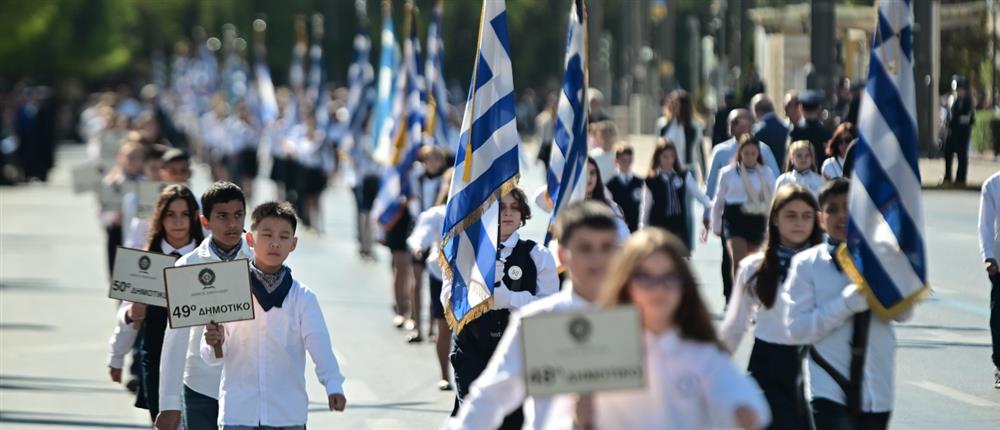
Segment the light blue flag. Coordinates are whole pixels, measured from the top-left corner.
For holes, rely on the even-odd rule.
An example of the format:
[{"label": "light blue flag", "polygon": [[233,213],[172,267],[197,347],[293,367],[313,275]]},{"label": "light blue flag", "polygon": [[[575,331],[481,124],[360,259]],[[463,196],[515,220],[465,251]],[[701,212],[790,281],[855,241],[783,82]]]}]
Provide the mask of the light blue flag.
[{"label": "light blue flag", "polygon": [[918,148],[913,68],[911,0],[880,0],[878,8],[878,18],[870,57],[868,79],[861,100],[858,120],[859,138],[854,150],[855,168],[852,176],[848,207],[850,213],[846,246],[840,246],[837,257],[848,276],[867,294],[872,310],[884,320],[895,318],[929,293],[926,275],[927,264],[924,243],[920,172],[918,166]]},{"label": "light blue flag", "polygon": [[427,120],[427,133],[431,135],[433,144],[445,148],[446,152],[453,153],[457,136],[454,129],[448,120],[449,104],[443,66],[444,46],[441,34],[442,30],[443,0],[438,0],[435,7],[433,19],[428,29],[427,56],[425,71],[425,76],[427,84],[428,107]]},{"label": "light blue flag", "polygon": [[386,122],[391,120],[394,97],[394,77],[397,66],[398,49],[395,39],[391,12],[386,1],[387,7],[383,9],[384,18],[381,35],[381,48],[377,80],[377,91],[374,115],[372,125],[372,142],[370,147],[374,150],[379,145],[379,141],[387,127]]},{"label": "light blue flag", "polygon": [[516,186],[519,176],[520,139],[516,128],[513,77],[505,4],[504,0],[488,0],[483,2],[476,59],[457,149],[454,170],[444,222],[439,260],[444,276],[441,299],[445,308],[445,317],[456,334],[469,322],[489,311],[492,304],[497,259],[499,208],[498,200]]}]

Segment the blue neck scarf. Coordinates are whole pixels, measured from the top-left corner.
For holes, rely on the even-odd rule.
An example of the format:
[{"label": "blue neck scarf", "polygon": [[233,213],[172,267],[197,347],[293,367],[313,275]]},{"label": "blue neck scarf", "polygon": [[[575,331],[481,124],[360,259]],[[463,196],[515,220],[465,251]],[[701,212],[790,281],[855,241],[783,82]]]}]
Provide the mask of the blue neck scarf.
[{"label": "blue neck scarf", "polygon": [[796,254],[808,248],[809,244],[807,243],[801,247],[795,248],[788,247],[779,244],[777,251],[779,273],[779,286],[786,279],[790,265],[791,258]]},{"label": "blue neck scarf", "polygon": [[222,250],[216,243],[212,238],[209,242],[210,250],[223,261],[231,261],[235,259],[238,255],[242,244],[242,240],[235,246],[231,250],[227,251]]},{"label": "blue neck scarf", "polygon": [[257,268],[254,264],[250,264],[252,293],[255,297],[262,308],[266,312],[275,307],[281,308],[283,302],[290,290],[293,280],[290,269],[286,266],[282,266],[277,273],[272,274],[266,273]]}]

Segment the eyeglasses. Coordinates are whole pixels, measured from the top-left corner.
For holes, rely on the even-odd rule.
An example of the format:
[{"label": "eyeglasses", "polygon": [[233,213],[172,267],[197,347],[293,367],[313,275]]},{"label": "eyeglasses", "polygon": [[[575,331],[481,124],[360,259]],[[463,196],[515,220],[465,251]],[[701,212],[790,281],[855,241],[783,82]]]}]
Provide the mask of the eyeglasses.
[{"label": "eyeglasses", "polygon": [[659,275],[642,272],[636,272],[631,275],[630,280],[637,286],[646,290],[651,290],[660,287],[669,290],[675,290],[680,288],[683,284],[683,278],[679,275],[675,273],[668,273]]}]

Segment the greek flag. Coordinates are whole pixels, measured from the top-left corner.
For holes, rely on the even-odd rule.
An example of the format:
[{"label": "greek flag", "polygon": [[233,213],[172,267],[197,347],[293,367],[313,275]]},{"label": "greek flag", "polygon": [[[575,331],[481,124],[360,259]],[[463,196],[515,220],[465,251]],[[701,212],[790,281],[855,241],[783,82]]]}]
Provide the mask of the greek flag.
[{"label": "greek flag", "polygon": [[439,260],[445,278],[441,298],[449,325],[458,334],[467,323],[490,310],[497,258],[499,208],[498,199],[516,186],[519,176],[519,137],[516,129],[514,92],[505,0],[484,0],[479,29],[479,44],[457,149],[455,165],[444,222]]},{"label": "greek flag", "polygon": [[[279,109],[277,103],[275,90],[269,69],[266,62],[266,49],[262,36],[260,42],[255,45],[255,58],[254,71],[256,80],[257,94],[259,100],[257,113],[261,124],[265,126],[269,125],[277,119]],[[260,21],[253,24],[259,27],[262,35],[266,25],[261,19]]]},{"label": "greek flag", "polygon": [[868,78],[859,111],[859,137],[855,151],[855,172],[851,179],[847,244],[839,249],[837,257],[848,276],[867,293],[871,307],[880,318],[888,320],[905,311],[928,293],[923,232],[923,214],[917,152],[917,133],[913,69],[911,0],[881,0],[878,9],[878,20],[872,46]]},{"label": "greek flag", "polygon": [[[344,139],[343,149],[349,153],[356,164],[360,162],[362,158],[367,158],[364,145],[354,145],[355,142],[359,142],[362,137],[364,124],[371,106],[369,95],[374,79],[374,71],[370,61],[370,39],[364,23],[364,16],[359,16],[361,22],[354,40],[354,59],[348,70],[348,94],[345,107],[348,114]],[[364,13],[362,9],[359,13]]]},{"label": "greek flag", "polygon": [[373,205],[373,213],[380,227],[387,231],[394,227],[407,209],[406,203],[412,192],[409,175],[423,140],[424,111],[423,96],[423,79],[418,68],[420,55],[415,20],[410,13],[410,34],[404,45],[404,61],[398,82],[397,91],[404,105],[400,111],[400,117],[394,123],[390,153],[388,159],[389,164],[383,176],[379,192]]},{"label": "greek flag", "polygon": [[550,155],[549,166],[547,173],[547,198],[552,204],[552,209],[548,232],[545,240],[546,246],[551,238],[551,228],[558,216],[561,208],[574,201],[583,200],[586,193],[587,131],[588,106],[586,92],[587,85],[586,30],[585,11],[582,0],[572,0],[568,23],[564,78],[557,109],[557,118],[554,135],[554,145]]},{"label": "greek flag", "polygon": [[427,116],[427,133],[433,137],[431,144],[445,148],[447,152],[453,152],[453,144],[455,140],[455,133],[448,120],[449,105],[446,84],[443,71],[443,61],[444,47],[441,35],[442,27],[443,0],[438,0],[435,7],[433,19],[428,29],[427,56],[425,71],[427,86],[428,111]]},{"label": "greek flag", "polygon": [[398,50],[395,40],[390,2],[385,2],[383,10],[384,20],[381,34],[380,63],[378,71],[377,94],[375,109],[371,131],[372,135],[372,148],[378,148],[385,129],[392,130],[391,126],[387,127],[385,123],[391,121],[394,96],[394,75],[396,71]]},{"label": "greek flag", "polygon": [[317,14],[313,18],[313,26],[314,24],[312,45],[309,51],[310,69],[308,79],[308,86],[306,94],[307,99],[313,106],[317,129],[325,130],[329,122],[328,98],[324,93],[325,89],[323,84],[324,78],[322,39],[322,16]]}]

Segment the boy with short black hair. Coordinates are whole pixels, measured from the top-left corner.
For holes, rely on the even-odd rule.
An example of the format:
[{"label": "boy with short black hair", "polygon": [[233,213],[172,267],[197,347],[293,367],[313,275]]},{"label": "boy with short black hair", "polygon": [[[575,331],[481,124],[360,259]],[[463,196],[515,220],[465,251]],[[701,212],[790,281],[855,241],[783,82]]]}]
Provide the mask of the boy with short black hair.
[{"label": "boy with short black hair", "polygon": [[[807,386],[817,430],[887,429],[894,399],[895,353],[896,342],[891,323],[872,317],[866,296],[844,273],[836,258],[836,248],[846,240],[848,217],[847,205],[850,183],[842,178],[828,182],[819,193],[820,211],[818,215],[820,224],[828,234],[827,242],[801,252],[792,258],[788,276],[781,295],[785,308],[785,319],[792,343],[809,345]],[[911,310],[897,317],[895,321],[905,321],[913,315]]]},{"label": "boy with short black hair", "polygon": [[[222,430],[279,429],[286,430],[305,429],[309,404],[304,379],[306,351],[312,357],[319,381],[325,386],[330,410],[343,411],[346,405],[343,389],[344,379],[333,351],[325,321],[315,294],[292,277],[291,270],[284,264],[288,256],[297,246],[295,210],[287,203],[270,202],[259,205],[251,214],[251,230],[245,237],[256,253],[250,267],[255,319],[224,324],[210,324],[206,329],[200,347],[200,357],[211,365],[222,367],[219,425]],[[219,344],[223,350],[223,358],[216,358],[213,348]]]},{"label": "boy with short black hair", "polygon": [[632,166],[634,158],[634,151],[632,146],[626,143],[621,143],[615,146],[615,158],[616,174],[612,177],[606,179],[606,187],[610,192],[615,203],[621,208],[624,219],[631,233],[639,229],[640,204],[642,198],[644,179],[633,175]]},{"label": "boy with short black hair", "polygon": [[560,259],[567,271],[569,287],[551,296],[540,299],[512,312],[506,329],[486,368],[475,381],[463,401],[458,415],[447,423],[448,429],[473,429],[498,428],[507,414],[515,411],[525,403],[531,403],[531,407],[525,407],[525,428],[568,428],[572,425],[559,425],[552,422],[561,418],[572,420],[574,410],[554,410],[549,398],[528,398],[526,392],[522,346],[521,318],[551,312],[577,310],[593,307],[599,296],[609,263],[619,250],[616,215],[608,206],[594,201],[583,201],[567,206],[560,215],[555,226],[555,232],[560,244],[558,251]]},{"label": "boy with short black hair", "polygon": [[[168,329],[164,337],[160,363],[159,414],[156,420],[157,429],[176,430],[180,424],[182,403],[184,410],[184,427],[188,429],[216,428],[218,418],[218,396],[221,374],[220,369],[208,365],[200,356],[199,349],[204,327],[189,327],[176,329]],[[213,184],[201,196],[201,225],[212,233],[192,252],[183,256],[176,262],[175,266],[253,258],[253,252],[243,238],[246,205],[243,191],[232,182],[221,181]]]}]

